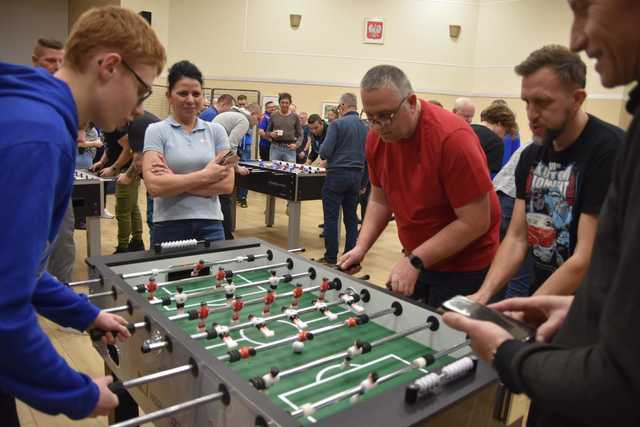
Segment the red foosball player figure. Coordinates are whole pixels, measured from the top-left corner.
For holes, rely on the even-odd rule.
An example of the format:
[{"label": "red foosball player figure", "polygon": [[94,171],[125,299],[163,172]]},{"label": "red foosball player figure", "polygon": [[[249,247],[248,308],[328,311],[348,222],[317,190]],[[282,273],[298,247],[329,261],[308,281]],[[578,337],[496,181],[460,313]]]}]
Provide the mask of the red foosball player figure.
[{"label": "red foosball player figure", "polygon": [[219,267],[218,271],[217,271],[215,276],[216,282],[216,287],[221,287],[225,280],[225,271],[223,267]]},{"label": "red foosball player figure", "polygon": [[146,289],[148,294],[147,296],[149,301],[153,300],[155,297],[155,292],[157,291],[158,287],[155,275],[151,275],[148,280],[148,282],[146,286]]},{"label": "red foosball player figure", "polygon": [[264,302],[265,304],[262,313],[264,317],[270,313],[270,309],[272,305],[275,301],[275,294],[273,290],[269,289],[268,289],[264,298]]},{"label": "red foosball player figure", "polygon": [[198,327],[198,331],[200,332],[204,332],[206,328],[206,320],[209,314],[209,309],[206,302],[202,301],[200,304],[200,307],[198,311],[199,320]]},{"label": "red foosball player figure", "polygon": [[201,259],[201,260],[198,261],[194,267],[191,273],[191,277],[195,277],[200,275],[200,273],[205,267],[205,261]]},{"label": "red foosball player figure", "polygon": [[299,304],[300,304],[300,300],[303,294],[303,290],[302,285],[301,283],[296,283],[294,290],[292,292],[293,300],[291,304],[292,309],[293,308],[298,308]]},{"label": "red foosball player figure", "polygon": [[233,323],[237,322],[240,318],[240,313],[244,306],[244,303],[239,295],[231,302],[232,313],[231,322]]},{"label": "red foosball player figure", "polygon": [[325,293],[329,290],[330,290],[330,283],[328,278],[324,277],[321,282],[319,295],[318,300],[323,301],[324,301],[325,297]]}]

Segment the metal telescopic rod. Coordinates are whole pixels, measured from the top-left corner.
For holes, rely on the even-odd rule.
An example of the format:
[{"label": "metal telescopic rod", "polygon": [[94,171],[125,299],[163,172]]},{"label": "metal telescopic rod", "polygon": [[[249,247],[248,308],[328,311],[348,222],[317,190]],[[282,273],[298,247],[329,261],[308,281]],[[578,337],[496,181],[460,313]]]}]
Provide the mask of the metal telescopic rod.
[{"label": "metal telescopic rod", "polygon": [[[332,361],[341,359],[348,355],[348,350],[318,359],[317,359],[306,364],[287,370],[281,372],[277,375],[281,379],[302,372],[306,370]],[[396,339],[404,337],[428,328],[431,326],[428,322],[427,324],[414,327],[371,342],[371,347],[375,348],[388,342]]]},{"label": "metal telescopic rod", "polygon": [[[253,326],[253,322],[247,322],[231,326],[228,327],[228,332],[231,332],[245,328]],[[283,319],[289,316],[286,312],[281,314],[263,318],[264,324],[269,323],[279,319]],[[303,314],[317,310],[315,306],[309,306],[295,311],[297,316]],[[189,337],[196,340],[206,338],[208,334],[207,332],[202,332],[200,333],[193,334]],[[343,303],[342,301],[335,301],[326,304],[327,308],[333,307]]]},{"label": "metal telescopic rod", "polygon": [[69,282],[68,285],[70,287],[83,286],[87,286],[93,284],[98,284],[102,282],[102,278],[96,278],[94,279],[90,279],[82,281]]},{"label": "metal telescopic rod", "polygon": [[101,310],[104,312],[111,313],[115,313],[119,312],[126,311],[130,308],[129,307],[128,305],[124,305],[122,306],[112,307],[107,309]]},{"label": "metal telescopic rod", "polygon": [[163,371],[158,372],[122,382],[115,382],[109,385],[109,389],[113,391],[121,388],[126,389],[136,387],[147,384],[167,378],[169,378],[194,370],[194,365],[192,364],[185,365]]},{"label": "metal telescopic rod", "polygon": [[[294,341],[298,339],[298,334],[296,334],[285,338],[260,345],[254,348],[256,352],[269,349],[275,347]],[[335,330],[346,326],[343,322],[337,322],[337,323],[321,328],[309,331],[308,332],[314,336]],[[395,312],[394,308],[382,310],[369,316],[369,319],[373,319]],[[225,354],[218,357],[219,360],[224,361],[228,360],[231,356],[229,354]]]},{"label": "metal telescopic rod", "polygon": [[[257,297],[257,298],[245,300],[244,306],[259,304],[264,302],[264,297]],[[227,311],[231,309],[231,306],[227,305],[217,307],[210,309],[210,314]],[[173,321],[178,320],[184,319],[189,317],[188,313],[170,316],[168,319]],[[311,292],[319,289],[321,286],[311,286],[313,287],[303,288],[303,292]],[[278,294],[278,298],[280,298],[293,295],[293,291],[282,293],[283,294]],[[244,294],[240,297],[244,298]]]},{"label": "metal telescopic rod", "polygon": [[106,296],[111,296],[115,293],[114,292],[113,290],[108,290],[110,291],[99,292],[87,295],[87,299],[91,300],[92,299],[101,297]]},{"label": "metal telescopic rod", "polygon": [[225,396],[223,392],[209,394],[186,402],[181,403],[135,418],[119,423],[111,425],[110,427],[130,427],[137,426],[141,424],[169,416],[192,408],[201,405],[221,399]]}]

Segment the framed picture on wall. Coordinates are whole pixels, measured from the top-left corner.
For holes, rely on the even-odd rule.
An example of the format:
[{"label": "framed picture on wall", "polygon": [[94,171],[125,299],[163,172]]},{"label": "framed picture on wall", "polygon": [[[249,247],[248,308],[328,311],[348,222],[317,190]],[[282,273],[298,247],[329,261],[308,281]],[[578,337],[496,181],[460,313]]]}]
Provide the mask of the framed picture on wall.
[{"label": "framed picture on wall", "polygon": [[324,102],[322,105],[322,117],[324,120],[328,120],[328,115],[329,111],[336,110],[339,104],[335,102]]},{"label": "framed picture on wall", "polygon": [[273,102],[278,108],[278,96],[271,96],[267,95],[263,97],[262,98],[262,109],[263,113],[265,110],[265,106],[267,102]]},{"label": "framed picture on wall", "polygon": [[364,23],[364,37],[363,42],[370,44],[384,44],[384,18],[365,18]]}]

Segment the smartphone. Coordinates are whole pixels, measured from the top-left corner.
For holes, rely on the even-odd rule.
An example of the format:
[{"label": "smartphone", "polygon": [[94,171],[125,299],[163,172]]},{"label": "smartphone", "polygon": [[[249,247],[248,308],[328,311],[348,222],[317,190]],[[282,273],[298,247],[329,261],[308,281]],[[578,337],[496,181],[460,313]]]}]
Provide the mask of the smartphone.
[{"label": "smartphone", "polygon": [[228,151],[223,157],[218,160],[218,164],[220,165],[224,165],[236,162],[239,160],[238,156],[232,151]]},{"label": "smartphone", "polygon": [[522,322],[516,320],[486,306],[476,302],[464,296],[458,295],[443,303],[442,307],[447,310],[460,314],[473,319],[492,322],[503,328],[513,335],[515,339],[527,342],[533,341],[535,337],[535,330]]}]

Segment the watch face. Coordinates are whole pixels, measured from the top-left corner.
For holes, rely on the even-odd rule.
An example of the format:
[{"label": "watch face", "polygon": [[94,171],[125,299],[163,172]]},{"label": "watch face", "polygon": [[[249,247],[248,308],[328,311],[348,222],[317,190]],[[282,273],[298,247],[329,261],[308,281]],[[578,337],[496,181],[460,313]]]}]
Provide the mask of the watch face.
[{"label": "watch face", "polygon": [[412,265],[413,266],[418,269],[422,269],[423,265],[423,264],[420,258],[414,255],[411,255],[410,258],[410,262]]}]

